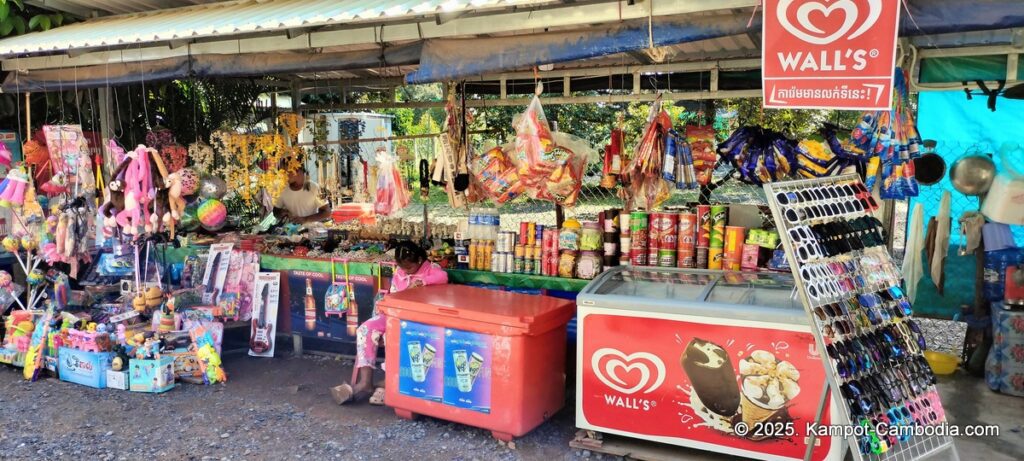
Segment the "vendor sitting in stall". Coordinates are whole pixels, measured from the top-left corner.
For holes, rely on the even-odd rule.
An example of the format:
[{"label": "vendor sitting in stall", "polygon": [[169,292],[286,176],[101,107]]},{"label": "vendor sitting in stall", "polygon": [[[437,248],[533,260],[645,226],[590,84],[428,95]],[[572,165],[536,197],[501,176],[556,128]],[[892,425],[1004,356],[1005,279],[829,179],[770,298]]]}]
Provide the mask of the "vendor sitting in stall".
[{"label": "vendor sitting in stall", "polygon": [[288,186],[280,194],[274,204],[274,215],[283,222],[290,222],[298,224],[326,220],[330,215],[329,205],[320,198],[319,185],[307,180],[307,173],[304,167],[300,167],[288,177]]},{"label": "vendor sitting in stall", "polygon": [[[338,404],[365,399],[373,388],[373,375],[376,363],[378,343],[384,336],[387,318],[377,313],[357,328],[356,347],[357,354],[352,384],[345,383],[330,389],[332,396]],[[391,293],[429,285],[447,284],[448,279],[447,273],[438,265],[428,261],[426,250],[412,241],[402,241],[397,244],[395,250],[395,260],[398,267],[392,279],[391,286]],[[376,388],[368,402],[377,405],[384,405],[384,388]]]}]

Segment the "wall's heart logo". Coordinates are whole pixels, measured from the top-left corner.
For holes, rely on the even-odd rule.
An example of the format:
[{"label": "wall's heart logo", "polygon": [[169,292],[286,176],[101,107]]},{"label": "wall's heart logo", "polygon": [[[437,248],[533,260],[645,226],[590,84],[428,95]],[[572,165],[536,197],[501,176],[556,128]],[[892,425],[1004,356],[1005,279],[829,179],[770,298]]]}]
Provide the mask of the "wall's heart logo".
[{"label": "wall's heart logo", "polygon": [[[591,360],[591,366],[597,378],[608,387],[625,394],[633,394],[642,390],[644,394],[650,393],[657,389],[665,380],[665,366],[663,361],[653,354],[645,352],[639,352],[627,355],[617,349],[609,348],[601,348],[594,353]],[[640,379],[632,387],[618,374],[620,370],[626,374],[636,371],[640,372]],[[602,360],[608,356],[612,357],[604,362],[602,368]]]},{"label": "wall's heart logo", "polygon": [[[844,37],[849,40],[855,39],[870,29],[879,18],[882,12],[882,0],[867,0],[867,11],[863,21],[856,30],[850,33],[857,24],[862,12],[854,0],[839,0],[827,5],[821,0],[807,1],[801,3],[792,14],[798,24],[793,24],[791,20],[791,9],[798,0],[780,0],[776,13],[779,23],[790,33],[801,40],[814,45],[826,45]],[[828,18],[834,15],[842,15],[842,23],[829,33],[814,22],[817,17]],[[816,14],[813,18],[812,13]]]}]

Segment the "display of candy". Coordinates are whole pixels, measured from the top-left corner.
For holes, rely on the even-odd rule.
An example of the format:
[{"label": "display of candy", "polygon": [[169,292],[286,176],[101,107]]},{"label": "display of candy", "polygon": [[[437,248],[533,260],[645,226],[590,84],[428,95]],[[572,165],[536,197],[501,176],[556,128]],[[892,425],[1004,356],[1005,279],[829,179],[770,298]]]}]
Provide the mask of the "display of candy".
[{"label": "display of candy", "polygon": [[652,106],[652,114],[641,139],[637,146],[631,159],[623,173],[623,182],[629,185],[624,188],[627,198],[637,207],[648,210],[656,208],[669,198],[671,191],[669,184],[663,177],[662,163],[664,159],[663,152],[666,146],[665,140],[672,125],[671,119],[667,112],[660,110],[660,105],[656,104]]},{"label": "display of candy", "polygon": [[796,143],[780,133],[758,127],[742,127],[735,131],[726,141],[719,145],[718,152],[722,158],[730,162],[739,171],[741,181],[757,185],[777,181],[786,177],[790,174],[792,167],[796,162],[799,150]]},{"label": "display of candy", "polygon": [[713,126],[709,125],[702,126],[694,125],[688,125],[686,128],[686,140],[689,144],[693,159],[693,163],[697,176],[697,180],[700,185],[710,185],[713,171],[717,165],[718,160],[715,148],[715,130]]}]

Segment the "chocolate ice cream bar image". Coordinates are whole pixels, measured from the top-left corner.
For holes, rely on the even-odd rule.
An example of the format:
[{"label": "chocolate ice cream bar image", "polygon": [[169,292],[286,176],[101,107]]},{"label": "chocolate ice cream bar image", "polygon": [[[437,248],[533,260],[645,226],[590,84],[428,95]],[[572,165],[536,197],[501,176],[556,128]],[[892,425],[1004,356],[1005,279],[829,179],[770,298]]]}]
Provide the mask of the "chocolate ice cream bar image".
[{"label": "chocolate ice cream bar image", "polygon": [[682,366],[690,380],[692,388],[702,402],[709,410],[726,417],[730,417],[736,414],[740,403],[740,395],[731,361],[727,353],[721,346],[695,337],[689,343],[685,349],[681,359]]}]

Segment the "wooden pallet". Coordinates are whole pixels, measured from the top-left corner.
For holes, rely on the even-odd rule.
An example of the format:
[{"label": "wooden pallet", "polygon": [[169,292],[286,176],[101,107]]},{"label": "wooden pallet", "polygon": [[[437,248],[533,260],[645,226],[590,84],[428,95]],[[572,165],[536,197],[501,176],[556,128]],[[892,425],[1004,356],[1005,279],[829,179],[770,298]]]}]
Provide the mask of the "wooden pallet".
[{"label": "wooden pallet", "polygon": [[625,437],[612,435],[582,429],[577,432],[575,437],[569,444],[571,448],[622,457],[628,460],[657,461],[703,460],[733,460],[738,458],[720,454]]}]

